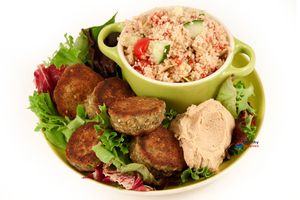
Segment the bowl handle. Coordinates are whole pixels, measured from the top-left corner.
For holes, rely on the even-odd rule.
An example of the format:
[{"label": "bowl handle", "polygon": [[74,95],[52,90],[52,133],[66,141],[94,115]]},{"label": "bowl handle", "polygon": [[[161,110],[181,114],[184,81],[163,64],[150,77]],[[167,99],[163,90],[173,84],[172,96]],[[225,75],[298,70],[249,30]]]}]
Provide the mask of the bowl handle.
[{"label": "bowl handle", "polygon": [[114,61],[115,61],[120,67],[122,62],[120,57],[118,53],[118,45],[117,45],[114,47],[110,47],[104,44],[104,41],[107,36],[111,33],[115,32],[119,32],[121,33],[124,27],[124,26],[121,25],[121,23],[115,23],[106,26],[101,30],[98,36],[98,45],[101,52],[108,57]]},{"label": "bowl handle", "polygon": [[235,55],[239,53],[243,53],[249,56],[250,60],[249,60],[248,64],[243,67],[239,68],[235,67],[232,65],[232,60],[228,67],[223,74],[227,77],[228,76],[231,74],[235,74],[235,78],[240,78],[246,76],[252,72],[254,68],[256,59],[255,54],[253,50],[250,46],[235,38],[234,37],[235,49],[234,47],[233,57],[233,59]]}]

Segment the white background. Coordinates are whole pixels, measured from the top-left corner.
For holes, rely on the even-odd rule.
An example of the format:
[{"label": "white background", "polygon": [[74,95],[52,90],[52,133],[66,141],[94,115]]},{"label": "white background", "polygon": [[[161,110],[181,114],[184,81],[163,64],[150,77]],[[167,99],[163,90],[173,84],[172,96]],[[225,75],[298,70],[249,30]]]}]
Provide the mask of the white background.
[{"label": "white background", "polygon": [[[0,2],[1,11],[0,15],[1,29],[0,33],[1,83],[0,157],[0,200],[15,199],[111,199],[187,199],[299,199],[299,133],[299,94],[300,88],[299,75],[299,39],[296,43],[296,3],[300,4],[294,0],[253,0],[249,1],[233,0],[193,0],[160,0],[144,1],[124,0],[92,1],[65,1],[61,0],[43,1],[11,1]],[[203,9],[219,18],[229,29],[235,37],[248,44],[254,49],[257,58],[256,69],[263,83],[266,97],[266,110],[264,123],[258,137],[259,147],[250,149],[242,161],[218,180],[208,185],[191,191],[163,196],[140,196],[125,194],[118,191],[113,191],[91,181],[83,179],[58,159],[47,144],[42,133],[33,131],[38,120],[30,110],[26,109],[29,105],[28,96],[32,95],[34,88],[33,81],[33,73],[37,66],[57,49],[60,42],[65,41],[63,35],[67,33],[76,37],[81,29],[97,25],[101,25],[109,19],[118,11],[116,22],[122,21],[154,7],[168,5],[181,5]],[[300,33],[298,29],[298,38]]]}]

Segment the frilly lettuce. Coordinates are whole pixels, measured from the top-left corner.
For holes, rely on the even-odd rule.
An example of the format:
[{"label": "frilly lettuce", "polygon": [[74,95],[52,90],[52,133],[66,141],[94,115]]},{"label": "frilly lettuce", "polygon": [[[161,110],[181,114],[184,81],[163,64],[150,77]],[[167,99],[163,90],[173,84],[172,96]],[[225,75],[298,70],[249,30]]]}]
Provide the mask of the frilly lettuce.
[{"label": "frilly lettuce", "polygon": [[221,102],[221,103],[232,115],[235,119],[237,117],[236,104],[236,99],[237,93],[236,89],[233,84],[234,77],[233,76],[229,76],[229,77],[221,86],[218,94],[216,100]]},{"label": "frilly lettuce", "polygon": [[169,128],[169,126],[171,122],[176,116],[178,113],[178,112],[172,109],[170,109],[170,111],[165,113],[165,117],[167,117],[163,120],[161,125],[166,128]]},{"label": "frilly lettuce", "polygon": [[40,120],[35,129],[36,132],[42,130],[43,130],[49,142],[50,142],[57,147],[65,150],[68,141],[72,133],[81,125],[85,123],[94,121],[99,123],[100,118],[98,117],[92,120],[87,119],[87,115],[83,105],[79,105],[76,110],[77,114],[75,119],[71,120],[67,117],[60,116],[56,110],[54,105],[51,100],[49,93],[42,93],[38,94],[35,90],[33,96],[29,96],[30,107],[28,109],[35,113]]},{"label": "frilly lettuce", "polygon": [[100,143],[92,148],[96,155],[102,162],[107,163],[113,163],[118,169],[122,166],[124,166],[129,163],[129,156],[128,156],[130,143],[129,136],[115,132],[112,128],[110,124],[110,118],[107,114],[107,109],[105,105],[105,103],[103,106],[99,105],[99,110],[100,108],[101,113],[100,117],[101,121],[100,125],[96,125],[95,128],[97,132],[101,130],[104,133],[98,138],[102,141]]},{"label": "frilly lettuce", "polygon": [[248,98],[252,95],[254,95],[254,88],[252,84],[253,83],[250,83],[248,88],[245,87],[245,83],[244,83],[240,81],[236,84],[233,83],[234,79],[234,75],[231,75],[221,86],[218,94],[216,98],[216,100],[220,101],[223,106],[230,112],[235,119],[238,117],[241,111],[246,110],[252,114],[255,115],[255,111],[248,103]]},{"label": "frilly lettuce", "polygon": [[[248,118],[244,119],[244,124],[242,123],[239,124],[239,129],[241,129],[240,132],[245,134],[246,135],[246,139],[243,139],[243,141],[253,141],[256,135],[256,126],[251,125],[251,121],[253,116],[250,115]],[[232,145],[228,150],[229,154],[232,155],[237,155],[245,151],[248,147],[243,146],[240,148],[238,148],[234,145]]]},{"label": "frilly lettuce", "polygon": [[143,182],[147,184],[159,185],[159,184],[152,174],[149,171],[145,165],[137,163],[131,163],[127,165],[122,167],[121,172],[121,173],[136,172],[140,173],[142,177]]},{"label": "frilly lettuce", "polygon": [[233,83],[234,77],[232,74],[221,86],[218,94],[216,100],[220,101],[225,108],[229,111],[236,120],[236,126],[233,132],[232,139],[230,146],[228,150],[227,158],[230,159],[230,155],[235,155],[239,154],[247,148],[245,147],[238,148],[234,145],[241,141],[250,141],[254,140],[256,133],[256,127],[254,126],[255,122],[255,109],[252,108],[248,102],[249,97],[254,94],[254,88],[251,82],[248,86],[250,87],[246,88],[245,83],[239,80],[236,84]]},{"label": "frilly lettuce", "polygon": [[[93,66],[92,60],[91,60],[89,52],[89,43],[88,38],[85,36],[81,30],[74,43],[74,39],[70,34],[68,37],[67,32],[64,36],[66,40],[66,42],[64,43],[60,43],[59,50],[55,51],[52,57],[48,57],[48,61],[44,61],[44,66],[49,66],[53,63],[59,70],[62,65],[66,66],[70,66],[77,63],[89,64],[89,65]],[[98,35],[102,28],[106,26],[115,22],[116,13],[112,18],[103,25],[101,26],[96,26],[85,29],[86,30],[87,30],[91,29],[94,37],[97,40]]]},{"label": "frilly lettuce", "polygon": [[67,41],[63,44],[64,43],[60,43],[60,49],[54,53],[52,58],[48,57],[49,61],[48,62],[44,62],[44,65],[48,66],[52,64],[54,64],[59,70],[62,65],[69,66],[70,66],[77,63],[85,63],[78,57],[81,51],[78,49],[74,47],[74,39],[71,35],[67,36],[67,32],[64,36],[66,40]]},{"label": "frilly lettuce", "polygon": [[246,110],[252,114],[255,115],[255,110],[248,104],[248,100],[251,95],[254,95],[254,88],[251,82],[250,81],[249,86],[247,89],[244,82],[240,81],[238,83],[233,86],[237,89],[236,104],[238,109],[237,114],[239,115],[240,112],[244,110]]},{"label": "frilly lettuce", "polygon": [[182,172],[181,176],[181,180],[183,184],[185,182],[188,181],[189,176],[195,180],[198,180],[200,177],[209,178],[213,176],[213,173],[207,170],[209,169],[207,166],[203,168],[199,168],[195,171],[193,171],[193,170],[189,168]]}]

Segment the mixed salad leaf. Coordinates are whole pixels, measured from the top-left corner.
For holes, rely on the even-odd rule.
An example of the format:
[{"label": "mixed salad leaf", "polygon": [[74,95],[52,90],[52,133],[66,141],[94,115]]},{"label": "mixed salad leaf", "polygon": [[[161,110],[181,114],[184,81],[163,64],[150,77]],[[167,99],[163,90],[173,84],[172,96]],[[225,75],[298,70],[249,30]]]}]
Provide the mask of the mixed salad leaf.
[{"label": "mixed salad leaf", "polygon": [[245,83],[241,81],[233,85],[234,77],[232,74],[221,86],[218,94],[216,98],[216,100],[220,101],[225,108],[230,111],[230,112],[234,118],[237,118],[241,112],[241,111],[246,110],[250,113],[254,115],[255,115],[255,110],[248,104],[248,100],[251,95],[254,95],[254,89],[252,84],[250,83],[248,88],[245,87]]},{"label": "mixed salad leaf", "polygon": [[[88,41],[89,61],[93,67],[93,70],[102,75],[102,77],[107,78],[113,76],[115,76],[116,72],[117,64],[102,53],[99,49],[97,40],[100,32],[104,27],[115,22],[116,13],[114,16],[103,25],[101,26],[97,26],[85,29],[83,29],[80,33],[81,36],[87,41]],[[115,46],[117,42],[117,38],[119,35],[119,33],[112,33],[108,35],[104,41],[105,44],[110,47]]]},{"label": "mixed salad leaf", "polygon": [[[92,67],[95,71],[99,73],[105,78],[109,77],[108,72],[111,74],[115,73],[116,64],[110,59],[105,56],[98,48],[97,39],[100,32],[104,27],[115,22],[116,14],[104,24],[100,26],[94,26],[89,28],[83,29],[79,32],[79,34],[74,43],[74,39],[70,34],[68,37],[67,32],[64,36],[67,42],[59,44],[59,50],[55,51],[52,57],[48,57],[48,61],[44,61],[42,65],[47,66],[55,65],[59,70],[63,66],[70,66],[74,64],[80,63],[85,64]],[[112,34],[107,37],[111,41],[115,42],[117,37],[115,34]],[[107,70],[107,65],[109,66]]]},{"label": "mixed salad leaf", "polygon": [[78,58],[80,51],[80,50],[74,47],[74,39],[71,35],[67,36],[67,32],[64,36],[66,40],[65,44],[61,43],[60,44],[60,49],[54,53],[53,57],[52,58],[48,57],[49,61],[48,62],[44,62],[44,65],[48,66],[52,64],[54,64],[59,70],[61,66],[64,65],[70,66],[77,63],[83,63],[83,61],[82,60]]},{"label": "mixed salad leaf", "polygon": [[187,181],[188,181],[189,177],[190,177],[195,180],[197,180],[201,177],[204,177],[206,179],[212,177],[214,174],[211,172],[207,170],[209,169],[207,166],[203,168],[199,168],[195,171],[193,171],[193,170],[189,168],[182,172],[181,177],[181,184]]},{"label": "mixed salad leaf", "polygon": [[231,155],[237,155],[245,151],[248,147],[242,146],[241,148],[237,148],[234,144],[237,144],[238,142],[245,141],[254,141],[256,134],[256,127],[255,125],[251,125],[254,117],[250,115],[251,116],[245,119],[241,119],[239,125],[238,123],[239,130],[240,128],[240,133],[244,133],[245,134],[241,137],[240,138],[238,137],[235,138],[235,141],[232,141],[232,144],[228,150],[228,153]]},{"label": "mixed salad leaf", "polygon": [[84,30],[89,31],[91,28],[93,36],[96,40],[97,42],[98,36],[99,34],[102,29],[106,26],[110,24],[116,23],[115,22],[115,18],[117,14],[116,12],[115,15],[112,16],[111,19],[110,19],[104,24],[100,26],[94,26],[86,29]]},{"label": "mixed salad leaf", "polygon": [[77,114],[75,119],[71,120],[67,117],[63,117],[59,115],[52,101],[49,93],[45,93],[41,92],[39,95],[37,91],[34,91],[33,95],[29,97],[30,106],[28,108],[32,110],[40,120],[35,129],[36,132],[42,130],[43,130],[45,134],[47,139],[54,145],[59,148],[65,150],[68,141],[72,133],[81,125],[88,122],[99,122],[100,118],[98,117],[92,120],[87,118],[87,114],[84,108],[84,105],[79,105],[77,108]]},{"label": "mixed salad leaf", "polygon": [[130,145],[130,140],[129,136],[115,132],[112,128],[110,124],[110,118],[107,113],[107,109],[105,105],[105,103],[103,106],[99,105],[99,108],[101,112],[101,116],[100,117],[101,121],[100,125],[96,125],[95,128],[97,132],[101,130],[104,133],[100,136],[98,136],[101,141],[102,142],[92,148],[96,155],[102,162],[107,163],[113,163],[118,169],[122,166],[124,166],[129,163],[129,151],[128,149]]},{"label": "mixed salad leaf", "polygon": [[154,177],[149,171],[145,165],[137,163],[130,163],[123,167],[122,166],[121,173],[136,172],[137,172],[142,175],[141,176],[144,183],[154,185],[159,185],[158,181],[154,178]]},{"label": "mixed salad leaf", "polygon": [[54,89],[56,86],[59,79],[62,75],[64,71],[66,68],[66,66],[61,66],[61,68],[59,69],[54,65],[50,65],[50,66],[46,68],[44,65],[41,64],[36,67],[38,68],[34,73],[34,83],[36,87],[38,94],[42,92],[49,92],[52,99],[53,99],[53,93]]},{"label": "mixed salad leaf", "polygon": [[[63,43],[60,43],[58,50],[54,52],[53,56],[48,58],[48,61],[44,61],[43,64],[38,65],[38,69],[34,73],[34,81],[37,91],[36,90],[32,96],[29,96],[30,108],[40,120],[35,129],[35,131],[43,130],[48,140],[58,148],[65,149],[68,141],[72,133],[82,124],[93,121],[99,122],[99,116],[93,120],[89,120],[83,105],[79,105],[77,108],[77,114],[75,119],[71,120],[67,117],[61,117],[56,110],[53,98],[53,92],[57,83],[67,66],[79,63],[82,63],[92,67],[93,63],[90,57],[90,53],[88,37],[81,31],[80,32],[74,43],[74,38],[66,33],[64,36],[67,42]],[[104,25],[91,27],[86,29],[92,31],[95,38],[97,38],[101,29],[107,25],[115,22],[116,13],[111,19],[107,21]]]},{"label": "mixed salad leaf", "polygon": [[147,184],[146,186],[140,173],[134,173],[126,172],[128,173],[122,172],[118,169],[112,168],[111,165],[105,164],[103,164],[103,173],[105,177],[105,178],[102,179],[102,181],[107,182],[117,182],[119,185],[119,189],[123,189],[123,188],[131,190],[140,191],[147,191],[156,190],[156,189],[148,185]]},{"label": "mixed salad leaf", "polygon": [[34,92],[33,96],[29,96],[29,99],[30,105],[29,109],[36,114],[36,116],[40,119],[40,123],[38,123],[36,129],[35,127],[35,131],[38,131],[42,129],[44,131],[47,138],[50,142],[59,148],[64,149],[65,149],[67,143],[61,130],[65,128],[65,127],[68,123],[69,122],[67,118],[60,117],[56,110],[55,106],[53,104],[50,96],[49,93],[45,93],[41,92],[39,95],[36,90]]},{"label": "mixed salad leaf", "polygon": [[248,100],[251,95],[254,95],[254,88],[251,82],[250,81],[249,86],[247,89],[244,82],[240,81],[233,86],[236,88],[237,94],[236,98],[237,112],[238,115],[243,111],[247,110],[250,113],[254,115],[256,115],[255,110],[249,105]]},{"label": "mixed salad leaf", "polygon": [[237,115],[236,106],[236,96],[237,94],[236,89],[233,84],[233,75],[231,75],[221,86],[218,94],[216,98],[217,101],[220,101],[223,106],[231,113],[234,118],[236,118],[238,114]]},{"label": "mixed salad leaf", "polygon": [[165,113],[165,118],[162,123],[161,125],[166,128],[169,128],[169,126],[171,122],[176,116],[178,113],[178,112],[173,109],[170,109],[170,111]]},{"label": "mixed salad leaf", "polygon": [[234,75],[231,75],[221,86],[218,94],[216,100],[220,101],[225,108],[230,112],[235,119],[236,126],[233,132],[232,139],[231,143],[228,150],[227,158],[230,159],[230,155],[237,155],[245,151],[248,148],[246,147],[237,148],[235,145],[239,142],[246,141],[253,141],[256,135],[256,125],[255,127],[256,111],[251,106],[248,101],[249,97],[254,94],[254,88],[252,84],[253,83],[249,83],[248,89],[243,81],[239,81],[234,85]]}]

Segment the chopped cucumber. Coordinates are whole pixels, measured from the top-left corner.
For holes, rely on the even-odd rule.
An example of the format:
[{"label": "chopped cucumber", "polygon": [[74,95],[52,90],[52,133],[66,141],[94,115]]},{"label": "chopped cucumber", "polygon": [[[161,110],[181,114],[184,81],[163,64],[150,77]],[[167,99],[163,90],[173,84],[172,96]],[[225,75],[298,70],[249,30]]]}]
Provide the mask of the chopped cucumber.
[{"label": "chopped cucumber", "polygon": [[130,35],[132,36],[129,36],[125,39],[124,44],[126,47],[131,46],[129,45],[134,45],[138,40],[142,38],[142,36],[134,35]]},{"label": "chopped cucumber", "polygon": [[203,28],[203,22],[205,21],[201,20],[193,20],[195,21],[185,23],[183,26],[187,29],[188,29],[191,35],[191,38],[194,39],[202,32]]},{"label": "chopped cucumber", "polygon": [[160,42],[154,42],[152,46],[152,53],[154,57],[156,64],[158,64],[162,63],[167,56],[168,53],[170,49],[170,45],[169,44],[165,44]]},{"label": "chopped cucumber", "polygon": [[176,8],[173,9],[173,12],[174,16],[179,17],[183,15],[184,11],[182,7],[178,5],[174,7]]}]

